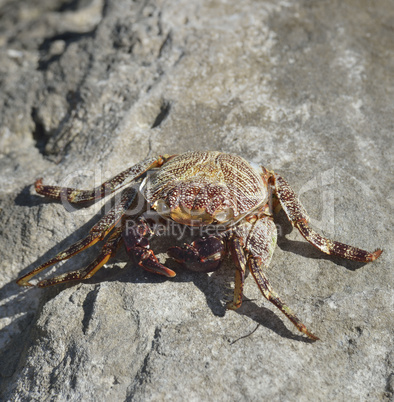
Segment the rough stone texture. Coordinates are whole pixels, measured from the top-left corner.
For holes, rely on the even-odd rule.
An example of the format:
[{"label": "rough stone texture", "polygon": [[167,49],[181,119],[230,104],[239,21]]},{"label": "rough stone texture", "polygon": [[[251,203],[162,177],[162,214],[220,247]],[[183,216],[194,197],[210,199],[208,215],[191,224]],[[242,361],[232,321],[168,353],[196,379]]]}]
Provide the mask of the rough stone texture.
[{"label": "rough stone texture", "polygon": [[[391,400],[394,392],[392,230],[393,169],[394,9],[388,1],[204,1],[50,0],[1,1],[0,6],[0,198],[1,302],[0,323],[0,391],[2,400],[299,400]],[[374,264],[363,265],[321,255],[279,216],[280,239],[269,274],[273,286],[321,341],[310,344],[282,314],[262,298],[251,277],[247,279],[244,304],[238,312],[226,311],[224,307],[233,270],[230,260],[212,275],[185,272],[172,264],[179,274],[171,281],[145,272],[128,263],[124,252],[85,283],[40,290],[19,288],[13,280],[83,236],[98,218],[103,203],[71,212],[34,194],[31,185],[40,176],[47,182],[88,188],[148,156],[192,150],[213,149],[236,153],[283,174],[299,194],[317,229],[334,238],[372,251],[381,246],[385,252]],[[95,249],[64,263],[64,270],[80,267],[94,255]],[[156,242],[159,249],[174,243],[168,238]]]}]

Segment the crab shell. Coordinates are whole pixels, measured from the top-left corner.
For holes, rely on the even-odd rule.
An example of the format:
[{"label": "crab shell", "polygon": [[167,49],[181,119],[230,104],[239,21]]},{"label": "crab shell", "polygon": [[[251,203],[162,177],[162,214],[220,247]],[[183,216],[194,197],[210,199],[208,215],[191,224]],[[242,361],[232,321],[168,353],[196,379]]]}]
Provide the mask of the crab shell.
[{"label": "crab shell", "polygon": [[148,202],[156,212],[166,219],[171,219],[178,223],[190,226],[201,226],[211,224],[220,224],[228,226],[238,221],[255,209],[267,202],[268,198],[267,182],[264,175],[252,166],[240,156],[210,151],[212,152],[190,152],[171,158],[159,169],[145,179],[141,186],[141,191]]}]

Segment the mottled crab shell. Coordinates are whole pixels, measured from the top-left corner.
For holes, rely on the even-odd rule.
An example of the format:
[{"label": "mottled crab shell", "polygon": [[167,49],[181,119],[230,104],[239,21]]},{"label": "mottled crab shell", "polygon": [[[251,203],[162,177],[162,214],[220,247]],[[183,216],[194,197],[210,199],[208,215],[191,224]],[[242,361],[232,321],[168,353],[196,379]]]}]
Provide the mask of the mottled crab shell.
[{"label": "mottled crab shell", "polygon": [[190,152],[179,155],[171,159],[151,175],[147,177],[140,189],[154,210],[164,217],[189,226],[200,226],[210,224],[221,224],[228,225],[237,221],[261,205],[267,202],[268,197],[267,184],[262,176],[245,160],[239,156],[213,151],[205,152]]}]

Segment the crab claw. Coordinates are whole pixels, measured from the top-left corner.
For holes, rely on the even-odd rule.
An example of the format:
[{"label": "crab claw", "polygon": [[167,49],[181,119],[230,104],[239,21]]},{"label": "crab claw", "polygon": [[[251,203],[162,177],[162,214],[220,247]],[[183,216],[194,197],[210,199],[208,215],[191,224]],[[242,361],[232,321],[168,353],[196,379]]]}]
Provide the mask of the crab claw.
[{"label": "crab claw", "polygon": [[168,249],[167,254],[188,269],[193,271],[202,272],[211,272],[218,269],[225,252],[225,246],[222,240],[214,236],[200,239],[195,241],[191,244],[186,244],[181,247],[176,246]]},{"label": "crab claw", "polygon": [[172,277],[177,276],[175,272],[160,263],[154,253],[149,247],[149,236],[153,234],[153,232],[150,228],[148,223],[145,219],[141,218],[130,227],[126,229],[124,237],[124,242],[127,253],[134,262],[147,271],[166,276],[167,277]]},{"label": "crab claw", "polygon": [[159,262],[157,258],[154,254],[152,250],[140,247],[136,247],[132,249],[126,249],[130,257],[140,266],[147,271],[166,276],[167,277],[173,277],[177,274],[172,270],[163,265]]}]

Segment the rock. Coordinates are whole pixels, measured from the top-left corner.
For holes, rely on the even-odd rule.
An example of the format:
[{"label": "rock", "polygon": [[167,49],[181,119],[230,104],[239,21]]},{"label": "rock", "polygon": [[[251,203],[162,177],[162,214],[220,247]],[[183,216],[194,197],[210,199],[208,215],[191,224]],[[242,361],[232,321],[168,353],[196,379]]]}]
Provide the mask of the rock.
[{"label": "rock", "polygon": [[[373,6],[351,0],[339,3],[301,1],[293,3],[269,1],[126,1],[112,1],[51,1],[3,2],[0,6],[0,146],[1,152],[0,202],[2,273],[1,277],[0,388],[1,400],[113,400],[283,400],[382,400],[393,398],[393,326],[392,221],[390,214],[393,110],[393,8],[382,1]],[[215,274],[188,273],[169,261],[178,276],[169,280],[146,272],[133,265],[122,251],[90,280],[71,285],[42,289],[21,289],[14,280],[85,235],[109,204],[107,200],[85,208],[71,209],[33,194],[32,183],[41,176],[45,183],[90,188],[148,156],[208,149],[235,153],[283,174],[299,194],[316,228],[332,238],[369,250],[385,249],[378,261],[364,265],[325,256],[315,250],[287,223],[282,213],[278,217],[279,242],[268,275],[275,289],[321,341],[309,343],[278,310],[264,299],[250,276],[246,281],[244,305],[236,312],[224,310],[235,269],[229,259]],[[77,269],[90,261],[98,250],[96,246],[48,272]],[[179,238],[159,238],[153,246],[162,253]]]}]

